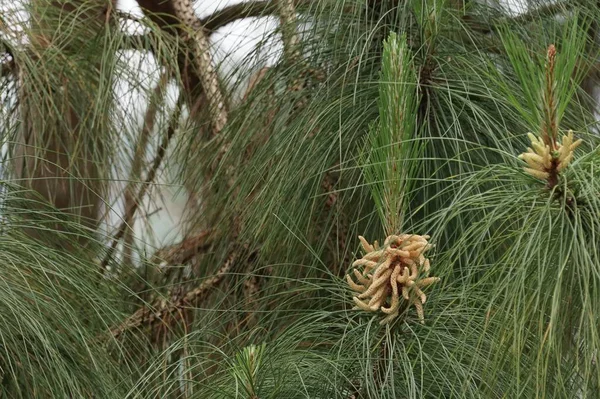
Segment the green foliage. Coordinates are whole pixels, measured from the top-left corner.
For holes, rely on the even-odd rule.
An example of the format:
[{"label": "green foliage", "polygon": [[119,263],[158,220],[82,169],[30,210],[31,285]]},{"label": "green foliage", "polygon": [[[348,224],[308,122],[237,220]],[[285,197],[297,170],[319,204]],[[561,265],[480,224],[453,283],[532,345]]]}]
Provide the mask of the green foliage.
[{"label": "green foliage", "polygon": [[[98,338],[105,334],[107,326],[118,321],[123,316],[118,310],[121,306],[115,285],[105,280],[90,256],[74,247],[69,252],[44,245],[23,234],[24,227],[37,230],[47,229],[42,225],[31,225],[31,218],[24,219],[22,197],[24,193],[5,186],[2,212],[6,222],[0,238],[0,257],[2,265],[0,272],[0,368],[2,397],[107,397],[123,395],[125,391],[117,386],[123,378],[120,367],[108,354]],[[41,219],[50,220],[57,216],[56,212],[36,215]],[[61,236],[62,242],[77,242],[74,236]]]},{"label": "green foliage", "polygon": [[414,172],[411,168],[418,168],[416,161],[420,157],[416,132],[418,98],[417,97],[417,79],[412,62],[412,57],[408,48],[405,35],[399,39],[393,31],[384,45],[382,60],[382,69],[379,86],[379,125],[372,126],[366,147],[370,150],[365,155],[364,168],[365,178],[370,184],[374,201],[387,235],[398,232],[402,225],[403,203],[408,200],[406,193],[411,192],[414,180],[408,180],[406,176],[412,176]]},{"label": "green foliage", "polygon": [[[544,94],[547,90],[547,76],[545,66],[547,62],[545,51],[548,46],[548,38],[543,38],[544,42],[535,42],[526,44],[517,32],[513,31],[510,26],[503,26],[500,31],[500,38],[514,72],[519,82],[519,89],[515,90],[514,86],[504,79],[503,93],[531,130],[536,131],[546,122],[547,114],[544,105]],[[560,55],[556,61],[551,89],[556,95],[556,120],[561,121],[570,102],[577,90],[578,84],[588,72],[581,55],[585,50],[587,35],[591,25],[576,14],[570,18],[568,27],[546,26],[553,34],[552,44],[556,45]]]},{"label": "green foliage", "polygon": [[[43,24],[23,25],[27,36],[43,31],[54,40],[40,52],[33,46],[10,45],[21,76],[1,78],[0,134],[8,151],[2,170],[12,179],[16,140],[25,124],[52,138],[77,130],[64,144],[71,161],[91,158],[97,177],[77,169],[68,183],[110,183],[116,192],[124,179],[141,187],[158,154],[163,154],[159,176],[194,197],[187,207],[185,233],[190,237],[207,230],[206,240],[169,264],[137,247],[134,241],[115,244],[115,253],[108,251],[121,220],[105,234],[52,206],[29,190],[6,184],[2,191],[0,250],[0,391],[5,397],[190,398],[595,398],[600,390],[598,318],[600,314],[600,179],[600,138],[584,82],[592,73],[598,50],[596,25],[600,12],[595,0],[539,5],[524,16],[510,16],[497,8],[471,1],[321,1],[297,3],[303,62],[275,62],[249,91],[243,82],[257,73],[246,66],[259,54],[264,55],[278,32],[266,34],[256,50],[229,72],[220,71],[231,102],[228,124],[218,137],[211,137],[207,112],[190,89],[182,42],[160,24],[142,19],[146,32],[142,38],[123,35],[116,22],[86,23],[80,18],[102,2],[83,1],[78,13],[63,15],[41,0],[30,3]],[[431,273],[442,280],[427,288],[423,325],[410,306],[390,325],[381,326],[372,314],[352,309],[352,295],[343,277],[359,254],[357,235],[381,242],[391,233],[431,234]],[[559,133],[571,128],[583,143],[554,186],[525,173],[517,156],[527,150],[526,132],[543,132],[553,109]],[[156,106],[156,124],[145,133],[137,107],[120,103],[119,92],[140,92],[148,110]],[[231,259],[231,266],[210,289],[164,313],[177,299],[208,282]],[[185,108],[175,130],[169,128],[174,91],[182,92]],[[149,308],[146,318],[117,336],[113,334],[136,310]],[[556,45],[555,74],[549,79],[547,48]],[[105,189],[97,191],[108,209],[120,206]],[[134,269],[122,252],[129,246],[140,260]],[[153,91],[155,75],[162,75],[169,89]],[[141,54],[149,75],[130,64]],[[65,109],[82,118],[74,130]],[[134,219],[151,218],[141,209]],[[105,258],[111,271],[98,268]],[[136,161],[144,167],[130,175]]]}]

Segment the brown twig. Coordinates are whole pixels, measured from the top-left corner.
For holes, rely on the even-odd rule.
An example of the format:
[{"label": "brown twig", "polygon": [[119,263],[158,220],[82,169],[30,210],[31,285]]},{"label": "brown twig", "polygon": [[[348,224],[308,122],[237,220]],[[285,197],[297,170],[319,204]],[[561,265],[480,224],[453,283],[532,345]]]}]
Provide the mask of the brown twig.
[{"label": "brown twig", "polygon": [[[225,26],[240,19],[254,17],[268,16],[274,14],[277,10],[277,0],[261,0],[257,1],[244,2],[223,8],[210,16],[202,20],[202,24],[206,32],[212,33],[220,28]],[[308,2],[307,0],[296,0],[295,3]]]},{"label": "brown twig", "polygon": [[154,180],[164,158],[168,146],[175,133],[177,124],[180,116],[182,105],[182,95],[180,95],[174,112],[168,127],[167,133],[159,147],[150,170],[136,197],[137,199],[129,209],[125,209],[125,214],[122,222],[117,231],[113,237],[112,243],[104,259],[101,263],[101,270],[105,269],[113,255],[119,242],[131,224],[137,210],[150,185]]},{"label": "brown twig", "polygon": [[224,263],[214,276],[206,279],[196,288],[183,294],[177,299],[168,304],[163,304],[159,300],[151,307],[144,307],[139,309],[133,314],[115,328],[111,329],[111,335],[115,338],[117,338],[127,331],[138,328],[144,325],[152,325],[153,323],[163,321],[168,317],[172,317],[176,318],[184,308],[193,306],[205,298],[208,293],[220,283],[225,275],[228,274],[239,257],[239,251],[232,251]]},{"label": "brown twig", "polygon": [[180,47],[177,57],[177,63],[182,79],[182,84],[190,110],[191,119],[195,119],[198,103],[206,101],[208,107],[213,135],[218,135],[228,121],[228,113],[226,99],[221,89],[217,72],[212,62],[212,57],[210,51],[209,35],[204,27],[204,21],[196,16],[190,0],[170,0],[166,1],[138,0],[139,5],[150,20],[160,27],[163,32],[183,39],[188,45]]},{"label": "brown twig", "polygon": [[[125,205],[124,209],[132,209],[141,198],[135,196],[141,177],[144,160],[146,156],[146,151],[149,140],[155,125],[156,116],[161,105],[168,81],[169,75],[163,72],[150,98],[146,112],[142,129],[140,135],[136,144],[131,167],[130,180],[125,189]],[[131,263],[131,256],[134,236],[132,229],[126,229],[124,237],[124,244],[123,255],[125,263]]]},{"label": "brown twig", "polygon": [[168,265],[181,265],[187,263],[196,255],[210,246],[210,238],[211,230],[205,230],[197,234],[193,235],[174,245],[162,249],[156,252],[152,257],[155,262]]},{"label": "brown twig", "polygon": [[[6,76],[6,75],[14,73],[16,71],[15,52],[13,47],[11,43],[4,39],[0,38],[0,48],[4,54],[1,56],[4,57],[8,56],[8,58],[4,60],[0,64],[0,77]],[[0,32],[4,33],[6,34],[9,30],[7,25],[4,21],[0,15]]]}]

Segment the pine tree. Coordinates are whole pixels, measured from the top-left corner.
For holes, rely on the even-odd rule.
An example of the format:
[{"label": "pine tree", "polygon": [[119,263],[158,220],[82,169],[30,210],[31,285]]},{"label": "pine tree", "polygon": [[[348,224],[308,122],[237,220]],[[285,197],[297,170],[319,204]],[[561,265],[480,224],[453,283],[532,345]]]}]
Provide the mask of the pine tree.
[{"label": "pine tree", "polygon": [[[595,93],[598,75],[600,5],[596,1],[534,2],[521,14],[508,13],[499,3],[462,0],[258,0],[228,6],[200,18],[189,0],[138,0],[144,17],[125,14],[110,0],[32,0],[1,7],[0,129],[4,147],[0,247],[0,388],[5,397],[195,398],[596,398],[600,389],[600,248],[600,156]],[[215,32],[226,25],[249,17],[273,17],[278,27],[264,36],[248,57],[229,69],[218,65]],[[177,243],[155,246],[151,232],[146,231],[167,187],[187,199]],[[122,103],[125,92],[134,92],[142,106]],[[277,60],[271,64],[256,62],[265,55]]]}]

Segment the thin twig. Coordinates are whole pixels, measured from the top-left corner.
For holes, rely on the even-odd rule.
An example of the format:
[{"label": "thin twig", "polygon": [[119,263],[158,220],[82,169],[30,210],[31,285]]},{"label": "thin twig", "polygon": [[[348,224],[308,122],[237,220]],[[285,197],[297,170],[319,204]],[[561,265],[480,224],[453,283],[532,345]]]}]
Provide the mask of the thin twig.
[{"label": "thin twig", "polygon": [[125,214],[122,222],[113,238],[111,246],[101,264],[101,270],[105,269],[113,255],[118,243],[125,233],[127,229],[131,224],[136,212],[150,185],[155,179],[157,172],[161,165],[168,146],[175,133],[177,124],[180,116],[183,100],[183,95],[180,95],[168,127],[167,133],[159,147],[150,170],[136,197],[137,201],[133,202],[131,207],[125,210]]},{"label": "thin twig", "polygon": [[[163,101],[164,94],[166,90],[169,77],[168,73],[164,72],[161,76],[150,98],[144,119],[143,126],[136,144],[131,167],[130,180],[125,189],[125,205],[124,209],[133,209],[137,202],[143,199],[135,196],[141,177],[144,160],[146,157],[148,142],[154,128],[157,113]],[[123,258],[125,263],[131,263],[131,257],[134,237],[132,229],[126,229],[124,240]]]},{"label": "thin twig", "polygon": [[153,263],[159,263],[162,265],[182,265],[187,263],[200,252],[210,246],[210,236],[212,230],[208,229],[196,234],[192,235],[178,243],[161,249],[154,254],[152,258],[155,262]]},{"label": "thin twig", "polygon": [[227,258],[224,263],[215,275],[205,280],[196,288],[181,295],[178,299],[167,305],[161,305],[161,301],[156,301],[155,306],[140,308],[117,327],[111,329],[111,333],[114,338],[117,338],[125,332],[134,329],[138,328],[145,324],[151,325],[156,322],[163,321],[166,317],[178,314],[185,307],[193,306],[205,298],[206,295],[221,282],[224,276],[229,273],[239,256],[239,251],[233,251]]}]

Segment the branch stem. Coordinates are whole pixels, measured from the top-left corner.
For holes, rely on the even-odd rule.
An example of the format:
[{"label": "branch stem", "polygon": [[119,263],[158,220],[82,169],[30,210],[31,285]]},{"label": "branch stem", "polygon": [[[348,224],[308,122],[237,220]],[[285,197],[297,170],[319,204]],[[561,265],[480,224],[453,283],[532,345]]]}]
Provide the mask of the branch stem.
[{"label": "branch stem", "polygon": [[147,177],[138,192],[136,201],[131,202],[130,207],[125,210],[125,214],[122,222],[113,238],[112,243],[104,259],[101,263],[101,270],[105,270],[113,255],[119,242],[132,223],[139,206],[146,194],[150,185],[154,182],[157,172],[161,165],[170,142],[175,133],[181,112],[183,95],[180,95],[177,104],[170,121],[166,136],[165,136],[158,149],[152,165]]}]

